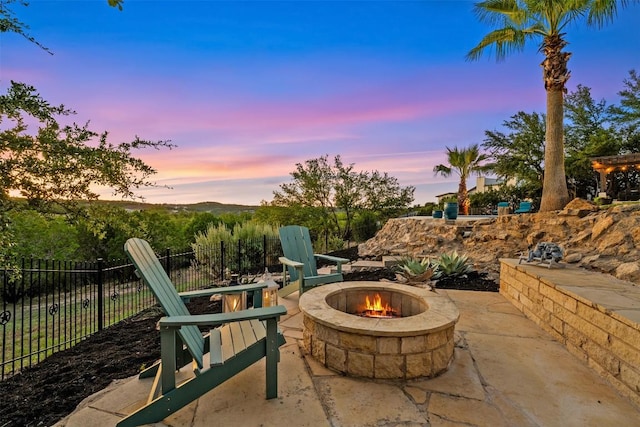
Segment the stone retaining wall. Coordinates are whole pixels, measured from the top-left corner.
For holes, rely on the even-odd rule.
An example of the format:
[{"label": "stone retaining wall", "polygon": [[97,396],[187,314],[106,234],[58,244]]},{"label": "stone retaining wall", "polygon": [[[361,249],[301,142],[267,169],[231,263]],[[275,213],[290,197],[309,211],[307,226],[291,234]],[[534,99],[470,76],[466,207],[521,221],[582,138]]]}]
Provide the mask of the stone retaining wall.
[{"label": "stone retaining wall", "polygon": [[512,304],[568,348],[571,353],[583,360],[605,378],[621,393],[640,406],[640,288],[631,283],[618,280],[613,277],[599,273],[571,267],[560,269],[524,264],[520,265],[516,259],[501,259],[500,280],[500,291]]}]

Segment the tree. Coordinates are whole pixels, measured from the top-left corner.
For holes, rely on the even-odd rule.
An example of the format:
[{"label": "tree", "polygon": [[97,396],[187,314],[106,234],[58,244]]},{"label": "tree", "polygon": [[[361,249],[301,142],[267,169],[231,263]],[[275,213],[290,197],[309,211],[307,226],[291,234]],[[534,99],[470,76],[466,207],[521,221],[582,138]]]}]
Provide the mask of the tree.
[{"label": "tree", "polygon": [[514,178],[520,183],[524,184],[528,187],[540,190],[542,186],[544,150],[545,120],[544,114],[539,114],[535,112],[530,114],[520,111],[503,122],[502,126],[511,132],[507,133],[496,131],[485,131],[485,139],[481,147],[487,150],[492,161],[492,169],[497,175],[506,179]]},{"label": "tree", "polygon": [[458,203],[463,215],[469,215],[470,202],[467,189],[466,181],[473,173],[477,174],[491,170],[490,165],[486,165],[480,164],[488,159],[488,156],[480,153],[478,144],[473,144],[468,148],[464,149],[452,148],[446,147],[449,166],[442,164],[436,165],[433,170],[436,174],[440,174],[446,177],[450,176],[454,171],[459,175],[460,179],[458,191]]},{"label": "tree", "polygon": [[594,175],[591,158],[602,156],[615,155],[620,153],[622,143],[618,134],[612,126],[612,119],[611,108],[604,99],[597,102],[592,98],[590,88],[578,85],[576,90],[568,94],[565,99],[565,143],[567,180],[572,192],[572,196],[585,198],[589,195],[596,196],[597,180]]},{"label": "tree", "polygon": [[306,208],[306,212],[321,212],[319,217],[314,215],[315,219],[321,218],[323,222],[320,226],[325,232],[334,231],[343,238],[348,238],[351,233],[352,220],[356,212],[364,209],[383,213],[393,209],[406,208],[413,200],[414,187],[401,187],[396,178],[391,177],[386,173],[361,171],[356,173],[353,164],[345,165],[339,156],[335,156],[333,165],[329,164],[327,155],[319,158],[296,164],[296,170],[292,172],[293,182],[280,185],[280,191],[274,191],[274,198],[270,206],[280,206]]},{"label": "tree", "polygon": [[619,106],[612,107],[613,121],[620,135],[623,140],[621,149],[623,153],[636,153],[640,152],[640,77],[635,70],[630,70],[628,78],[623,81],[625,88],[617,94],[621,97]]},{"label": "tree", "polygon": [[[156,148],[173,146],[167,141],[150,142],[137,138],[133,141],[114,144],[107,142],[108,132],[98,134],[88,128],[88,123],[81,127],[76,124],[64,125],[58,123],[57,118],[75,114],[63,106],[52,106],[38,95],[34,88],[21,83],[12,82],[7,95],[0,95],[0,124],[4,124],[0,132],[0,199],[7,201],[10,191],[18,191],[33,207],[45,202],[99,198],[94,189],[95,185],[111,187],[116,195],[131,198],[136,197],[133,190],[145,186],[155,185],[148,178],[157,171],[138,158],[132,156],[133,150],[149,147]],[[29,123],[38,122],[37,132],[29,133]]]},{"label": "tree", "polygon": [[563,135],[563,98],[570,73],[567,66],[570,54],[562,50],[567,44],[564,31],[568,25],[585,18],[587,25],[600,27],[612,20],[616,16],[618,7],[624,8],[632,1],[621,0],[487,0],[475,3],[474,10],[479,20],[497,28],[485,36],[467,55],[468,60],[478,60],[487,49],[494,48],[497,59],[502,60],[512,52],[523,50],[527,41],[541,37],[540,50],[546,58],[542,61],[544,86],[547,94],[545,165],[542,199],[540,211],[561,210],[569,200],[565,174]]},{"label": "tree", "polygon": [[[53,54],[48,48],[41,44],[33,37],[28,32],[28,25],[19,20],[13,11],[9,6],[13,3],[17,3],[23,6],[28,6],[28,2],[21,0],[2,0],[0,3],[0,33],[14,33],[20,35],[49,53]],[[124,0],[108,0],[109,6],[117,8],[122,11]]]}]

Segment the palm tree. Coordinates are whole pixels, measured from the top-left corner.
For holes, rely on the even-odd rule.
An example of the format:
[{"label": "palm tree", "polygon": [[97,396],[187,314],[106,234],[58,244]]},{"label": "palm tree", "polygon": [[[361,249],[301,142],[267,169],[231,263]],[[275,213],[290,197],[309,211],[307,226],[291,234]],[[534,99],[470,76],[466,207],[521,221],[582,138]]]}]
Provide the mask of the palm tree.
[{"label": "palm tree", "polygon": [[470,201],[468,195],[466,182],[468,177],[473,173],[478,174],[490,170],[490,166],[480,164],[484,161],[488,159],[488,156],[480,153],[478,144],[475,144],[466,149],[459,149],[455,147],[451,149],[447,147],[447,158],[449,166],[442,164],[436,165],[433,170],[437,174],[448,177],[455,171],[460,177],[458,192],[458,203],[460,208],[461,214],[465,215],[469,214]]},{"label": "palm tree", "polygon": [[615,18],[618,8],[639,0],[488,0],[475,3],[474,10],[479,19],[497,28],[486,35],[467,55],[468,60],[478,60],[488,48],[494,47],[497,60],[502,60],[513,51],[522,51],[527,41],[541,37],[540,51],[546,56],[542,63],[544,84],[547,94],[547,112],[545,156],[545,168],[541,206],[540,211],[560,210],[569,202],[564,164],[563,119],[563,99],[570,73],[567,64],[571,54],[562,50],[567,44],[564,31],[567,26],[586,17],[586,25],[600,27]]}]

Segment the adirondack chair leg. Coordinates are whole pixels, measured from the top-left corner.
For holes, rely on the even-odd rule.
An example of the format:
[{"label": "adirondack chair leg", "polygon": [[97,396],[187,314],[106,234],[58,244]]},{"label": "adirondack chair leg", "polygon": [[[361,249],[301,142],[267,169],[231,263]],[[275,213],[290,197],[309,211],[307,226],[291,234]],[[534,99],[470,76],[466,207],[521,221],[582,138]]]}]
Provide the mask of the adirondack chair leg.
[{"label": "adirondack chair leg", "polygon": [[175,357],[176,351],[176,340],[177,330],[173,328],[162,327],[160,332],[161,338],[161,359],[163,365],[161,375],[162,393],[165,394],[169,391],[175,389],[175,382],[176,362]]},{"label": "adirondack chair leg", "polygon": [[[175,359],[176,357],[176,365],[179,369],[187,365],[193,361],[193,359],[187,348],[183,344],[178,334],[177,339]],[[145,369],[140,373],[138,378],[142,379],[147,378],[156,377],[160,366],[160,362],[156,362],[155,364],[150,367]],[[208,341],[205,341],[206,348],[208,348]],[[207,336],[204,340],[208,340]]]},{"label": "adirondack chair leg", "polygon": [[296,291],[299,291],[301,296],[304,291],[304,274],[303,267],[296,268],[298,277],[298,279],[292,282],[290,282],[287,286],[286,282],[287,272],[287,267],[285,264],[283,267],[283,277],[286,279],[283,283],[283,287],[278,292],[278,297],[283,297],[287,296]]},{"label": "adirondack chair leg", "polygon": [[149,395],[147,400],[147,404],[148,404],[158,397],[158,396],[160,392],[160,378],[162,374],[162,366],[159,362],[158,367],[157,374],[154,379]]},{"label": "adirondack chair leg", "polygon": [[267,334],[266,343],[266,399],[277,398],[278,384],[277,365],[279,360],[279,356],[277,327],[277,323],[276,319],[267,319],[266,324],[266,330]]},{"label": "adirondack chair leg", "polygon": [[[133,413],[119,422],[116,427],[132,427],[159,422],[208,392],[259,360],[265,356],[265,346],[260,344],[247,348],[240,357],[234,357],[226,361],[222,369],[212,368],[188,380],[167,392],[163,391],[162,395],[146,406]],[[278,338],[268,334],[266,342],[272,341],[277,343]],[[277,393],[277,378],[275,387]],[[175,373],[163,368],[167,372]],[[268,324],[266,330],[270,330]]]},{"label": "adirondack chair leg", "polygon": [[285,297],[293,293],[294,292],[301,290],[300,286],[299,281],[293,281],[295,282],[290,282],[289,284],[278,290],[278,296],[281,297]]}]

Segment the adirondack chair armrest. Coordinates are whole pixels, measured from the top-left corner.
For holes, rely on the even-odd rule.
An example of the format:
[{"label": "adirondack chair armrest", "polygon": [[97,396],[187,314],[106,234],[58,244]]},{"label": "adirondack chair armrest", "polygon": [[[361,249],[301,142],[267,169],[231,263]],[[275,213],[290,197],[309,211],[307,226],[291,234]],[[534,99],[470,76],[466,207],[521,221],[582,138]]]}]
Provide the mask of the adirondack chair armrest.
[{"label": "adirondack chair armrest", "polygon": [[279,261],[283,264],[301,270],[303,269],[304,265],[303,263],[291,260],[285,257],[279,257]]},{"label": "adirondack chair armrest", "polygon": [[349,259],[327,255],[321,254],[313,254],[316,258],[325,260],[331,262],[335,263],[337,268],[337,272],[340,273],[342,272],[342,264],[350,261],[349,260]]},{"label": "adirondack chair armrest", "polygon": [[267,287],[268,283],[262,282],[260,283],[255,283],[242,285],[232,286],[228,286],[205,289],[201,290],[189,291],[179,293],[180,298],[184,301],[187,301],[191,298],[199,297],[203,296],[220,295],[231,293],[248,292],[257,291]]},{"label": "adirondack chair armrest", "polygon": [[338,257],[328,255],[320,254],[314,254],[315,257],[318,258],[333,262],[337,264],[342,264],[350,261],[349,259]]},{"label": "adirondack chair armrest", "polygon": [[164,317],[160,319],[159,324],[160,328],[166,327],[173,328],[190,325],[203,326],[214,326],[232,322],[255,319],[262,320],[277,318],[287,313],[286,307],[281,305],[273,307],[269,307],[244,310],[236,312],[198,315]]}]

